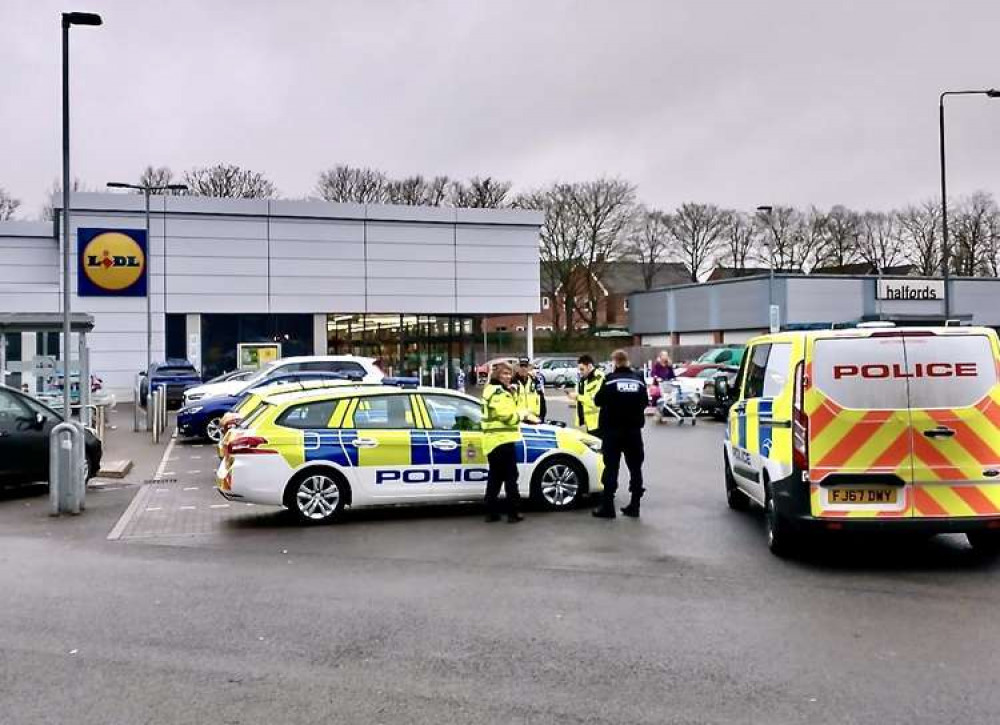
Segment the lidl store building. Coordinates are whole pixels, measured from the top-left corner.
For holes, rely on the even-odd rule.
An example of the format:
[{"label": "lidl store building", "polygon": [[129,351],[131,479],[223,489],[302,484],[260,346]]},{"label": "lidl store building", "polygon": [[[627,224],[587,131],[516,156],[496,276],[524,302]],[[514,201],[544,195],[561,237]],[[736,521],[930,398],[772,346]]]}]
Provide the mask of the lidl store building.
[{"label": "lidl store building", "polygon": [[[90,368],[120,400],[130,398],[136,374],[146,366],[147,300],[151,311],[152,359],[187,358],[209,376],[236,368],[239,343],[278,342],[282,355],[357,354],[379,358],[384,368],[396,374],[423,374],[441,384],[444,370],[471,365],[483,315],[538,313],[539,303],[539,231],[543,215],[530,211],[335,204],[317,201],[241,200],[178,196],[151,196],[150,233],[147,241],[144,198],[138,194],[73,194],[70,235],[72,311],[92,314],[96,325],[88,337]],[[4,222],[0,224],[0,312],[55,313],[62,311],[61,237],[58,223]],[[7,340],[8,367],[28,375],[36,358],[59,356],[59,335],[22,333]]]},{"label": "lidl store building", "polygon": [[941,278],[774,274],[668,287],[632,294],[629,300],[630,330],[640,344],[649,346],[702,345],[741,343],[771,328],[771,314],[782,329],[840,326],[866,321],[890,321],[900,325],[940,325],[949,320],[1000,328],[1000,280],[991,278],[952,278],[948,283],[950,310],[945,310],[945,283]]}]

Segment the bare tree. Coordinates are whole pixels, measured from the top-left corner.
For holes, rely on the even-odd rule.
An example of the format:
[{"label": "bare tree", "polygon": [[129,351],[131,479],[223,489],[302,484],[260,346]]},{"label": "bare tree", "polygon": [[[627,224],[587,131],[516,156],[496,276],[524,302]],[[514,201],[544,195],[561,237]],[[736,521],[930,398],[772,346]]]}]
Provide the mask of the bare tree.
[{"label": "bare tree", "polygon": [[724,266],[733,270],[738,277],[748,269],[748,262],[755,256],[759,242],[759,228],[748,214],[731,210],[728,214],[722,243],[720,247],[722,251],[717,261]]},{"label": "bare tree", "polygon": [[13,197],[2,187],[0,187],[0,221],[4,221],[12,219],[14,214],[21,204],[20,200]]},{"label": "bare tree", "polygon": [[457,207],[476,208],[500,208],[507,205],[507,198],[512,186],[511,182],[498,180],[492,177],[472,177],[468,182],[454,181],[451,185],[449,199],[450,204]]},{"label": "bare tree", "polygon": [[[173,183],[174,176],[172,171],[167,166],[155,167],[148,165],[139,176],[138,184],[147,188],[152,188],[163,187],[169,184]],[[175,194],[180,192],[172,191],[161,191],[160,193]],[[136,193],[142,193],[136,190]]]},{"label": "bare tree", "polygon": [[861,221],[858,213],[841,205],[836,205],[825,215],[824,234],[817,254],[816,265],[826,267],[843,268],[858,261],[861,235]]},{"label": "bare tree", "polygon": [[640,206],[636,210],[628,231],[624,254],[629,259],[639,263],[641,270],[644,289],[648,290],[652,288],[659,273],[676,256],[675,240],[670,231],[669,221],[663,212]]},{"label": "bare tree", "polygon": [[376,169],[340,165],[321,173],[317,185],[317,194],[327,201],[345,203],[379,203],[383,201],[387,182],[385,174]]},{"label": "bare tree", "polygon": [[891,267],[898,266],[906,260],[905,244],[898,230],[898,226],[895,212],[869,212],[861,214],[861,233],[860,257],[878,274],[883,273]]},{"label": "bare tree", "polygon": [[775,206],[770,211],[757,213],[756,221],[762,229],[761,260],[776,270],[792,272],[806,271],[814,265],[825,235],[826,216],[820,211],[814,208],[805,214],[795,208],[786,206]]},{"label": "bare tree", "polygon": [[712,204],[685,203],[669,217],[672,233],[677,242],[679,254],[687,267],[693,282],[698,282],[720,248],[726,233],[729,217],[727,212]]},{"label": "bare tree", "polygon": [[396,180],[389,180],[386,185],[384,202],[403,205],[425,205],[438,206],[443,202],[447,185],[447,177],[437,177],[429,181],[423,175],[415,175]]},{"label": "bare tree", "polygon": [[952,268],[956,274],[966,276],[976,276],[987,264],[985,258],[989,245],[990,218],[998,213],[996,203],[988,193],[980,191],[960,202],[955,211],[953,228],[952,249]]},{"label": "bare tree", "polygon": [[203,196],[258,199],[274,197],[278,192],[273,183],[262,174],[232,164],[218,164],[214,166],[194,168],[184,173],[184,182],[189,188],[189,194]]},{"label": "bare tree", "polygon": [[905,246],[908,259],[916,265],[917,273],[923,276],[933,276],[939,273],[941,268],[940,261],[941,207],[936,201],[930,200],[918,206],[910,205],[897,214],[898,232]]},{"label": "bare tree", "polygon": [[571,202],[578,219],[581,266],[585,275],[585,302],[578,311],[591,333],[597,328],[599,320],[600,287],[593,282],[602,280],[608,263],[620,257],[626,244],[626,232],[633,215],[635,199],[635,188],[624,180],[604,178],[589,182],[578,183],[571,186]]},{"label": "bare tree", "polygon": [[983,270],[984,274],[994,277],[1000,276],[1000,213],[995,212],[990,214],[986,221],[987,242],[984,251],[984,257]]},{"label": "bare tree", "polygon": [[[53,199],[59,197],[61,202],[62,189],[61,182],[58,180],[53,183],[46,201],[43,206],[41,212],[40,217],[42,221],[50,221],[54,220],[56,212],[53,203]],[[71,187],[71,193],[83,192],[88,190],[83,182],[78,178],[74,178]]]}]

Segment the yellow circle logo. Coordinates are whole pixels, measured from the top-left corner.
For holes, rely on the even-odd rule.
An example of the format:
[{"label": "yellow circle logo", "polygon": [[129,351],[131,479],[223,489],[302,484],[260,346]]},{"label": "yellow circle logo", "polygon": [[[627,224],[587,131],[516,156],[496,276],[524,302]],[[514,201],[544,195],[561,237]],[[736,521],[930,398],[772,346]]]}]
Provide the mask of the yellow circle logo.
[{"label": "yellow circle logo", "polygon": [[117,232],[105,232],[92,239],[83,250],[81,262],[86,276],[96,286],[107,291],[120,291],[131,287],[142,277],[145,266],[145,255],[137,242],[125,234]]}]

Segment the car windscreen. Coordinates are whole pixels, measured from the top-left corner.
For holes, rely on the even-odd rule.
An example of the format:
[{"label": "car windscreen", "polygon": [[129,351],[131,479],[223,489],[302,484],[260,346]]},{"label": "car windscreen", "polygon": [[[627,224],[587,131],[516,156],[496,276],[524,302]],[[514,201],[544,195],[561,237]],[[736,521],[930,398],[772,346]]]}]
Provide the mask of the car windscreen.
[{"label": "car windscreen", "polygon": [[245,417],[241,426],[244,428],[250,427],[271,405],[265,402],[261,402],[259,405]]},{"label": "car windscreen", "polygon": [[199,375],[193,366],[162,366],[157,368],[156,373],[157,375],[170,376],[184,376]]}]

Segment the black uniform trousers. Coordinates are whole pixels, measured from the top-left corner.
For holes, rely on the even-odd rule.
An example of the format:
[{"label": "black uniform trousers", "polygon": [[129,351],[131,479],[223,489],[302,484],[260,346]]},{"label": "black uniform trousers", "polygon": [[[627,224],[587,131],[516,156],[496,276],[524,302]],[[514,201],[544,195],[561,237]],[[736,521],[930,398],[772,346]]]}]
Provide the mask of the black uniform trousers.
[{"label": "black uniform trousers", "polygon": [[636,496],[641,496],[644,490],[642,468],[644,460],[644,448],[641,429],[611,433],[605,432],[602,436],[602,452],[605,469],[602,478],[605,499],[612,499],[617,491],[621,459],[623,455],[630,475],[629,492]]},{"label": "black uniform trousers", "polygon": [[484,502],[488,513],[499,513],[499,506],[498,497],[502,486],[505,491],[508,513],[517,513],[519,508],[518,472],[516,452],[516,446],[514,442],[500,444],[487,455],[488,465],[488,476]]}]

